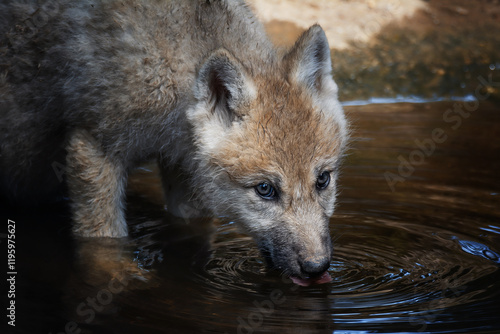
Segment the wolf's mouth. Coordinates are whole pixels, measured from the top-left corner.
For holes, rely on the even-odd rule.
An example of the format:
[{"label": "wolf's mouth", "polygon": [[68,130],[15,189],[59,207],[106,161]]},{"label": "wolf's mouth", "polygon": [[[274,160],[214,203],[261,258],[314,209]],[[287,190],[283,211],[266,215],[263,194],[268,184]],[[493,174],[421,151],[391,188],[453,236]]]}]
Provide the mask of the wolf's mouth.
[{"label": "wolf's mouth", "polygon": [[307,286],[315,284],[321,284],[328,283],[332,281],[332,278],[330,274],[326,271],[322,274],[322,275],[311,278],[302,278],[294,276],[291,276],[290,279],[296,284],[302,286]]},{"label": "wolf's mouth", "polygon": [[283,271],[283,267],[278,265],[273,261],[273,257],[270,250],[266,244],[260,244],[260,251],[262,256],[265,260],[268,268],[275,270],[280,271],[284,274],[289,277],[292,282],[300,286],[309,286],[311,285],[328,283],[332,281],[332,277],[326,269],[321,275],[307,276],[307,274],[301,273],[298,269],[299,273],[295,273],[292,271]]}]

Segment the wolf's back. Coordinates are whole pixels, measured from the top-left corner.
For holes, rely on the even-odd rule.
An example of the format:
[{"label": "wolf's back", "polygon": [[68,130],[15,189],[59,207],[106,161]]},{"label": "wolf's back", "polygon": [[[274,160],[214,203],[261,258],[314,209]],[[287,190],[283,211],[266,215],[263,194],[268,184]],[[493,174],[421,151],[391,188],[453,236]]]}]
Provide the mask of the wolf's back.
[{"label": "wolf's back", "polygon": [[[74,128],[83,128],[102,141],[105,150],[127,151],[131,160],[142,160],[152,155],[158,138],[163,137],[165,147],[180,140],[160,136],[180,118],[171,113],[180,112],[192,99],[192,87],[196,73],[205,58],[216,49],[226,48],[254,75],[275,62],[274,49],[266,37],[263,28],[243,1],[207,1],[203,0],[143,2],[139,1],[47,1],[3,1],[0,5],[0,187],[2,192],[18,197],[41,197],[60,188],[65,162],[65,148],[69,131]],[[165,110],[172,114],[165,117]]]},{"label": "wolf's back", "polygon": [[52,166],[54,162],[63,162],[64,158],[62,149],[64,138],[61,103],[60,74],[56,67],[51,65],[58,59],[53,49],[62,39],[64,32],[53,28],[58,19],[53,10],[56,9],[47,2],[44,7],[38,7],[35,2],[3,1],[0,5],[0,191],[9,197],[41,198],[48,194],[52,195],[59,190],[61,183]]}]

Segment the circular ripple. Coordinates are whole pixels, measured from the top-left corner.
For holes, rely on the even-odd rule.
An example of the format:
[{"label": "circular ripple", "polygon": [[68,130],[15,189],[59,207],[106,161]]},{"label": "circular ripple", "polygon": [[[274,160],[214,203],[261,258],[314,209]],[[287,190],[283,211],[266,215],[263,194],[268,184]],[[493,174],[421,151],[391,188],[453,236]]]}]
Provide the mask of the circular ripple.
[{"label": "circular ripple", "polygon": [[[302,293],[301,300],[294,300],[297,296],[289,298],[291,308],[297,307],[295,302],[301,305],[310,303],[312,309],[317,308],[318,300],[317,292],[327,290],[329,302],[328,307],[337,322],[347,325],[361,322],[372,325],[386,322],[403,323],[416,331],[425,329],[430,321],[447,315],[445,311],[457,306],[477,305],[491,297],[481,285],[482,280],[488,281],[491,275],[499,275],[494,251],[477,243],[463,242],[460,237],[437,229],[408,224],[397,224],[387,220],[383,221],[346,225],[333,225],[332,237],[337,238],[334,244],[334,254],[329,271],[333,279],[332,283],[307,287],[298,287],[275,275],[266,275],[265,266],[253,241],[248,237],[237,234],[231,224],[221,226],[213,245],[213,253],[204,270],[196,279],[206,287],[208,293],[218,298],[222,298],[238,306],[237,298],[244,292],[259,300],[269,296],[269,290],[264,289],[265,283],[286,293]],[[464,245],[477,252],[463,250]]]},{"label": "circular ripple", "polygon": [[403,323],[413,330],[426,330],[428,324],[440,317],[443,326],[457,325],[457,317],[445,320],[448,311],[459,306],[464,310],[472,311],[484,303],[488,304],[492,301],[484,282],[495,283],[498,276],[498,267],[494,251],[478,242],[465,242],[458,236],[443,232],[436,228],[430,228],[419,225],[401,224],[385,220],[376,222],[364,223],[357,226],[338,226],[335,231],[342,235],[337,241],[331,270],[334,280],[331,285],[331,296],[336,311],[349,316],[336,318],[336,322],[353,324],[357,321],[372,325],[386,322],[395,323]]},{"label": "circular ripple", "polygon": [[231,223],[220,225],[215,239],[212,244],[213,253],[198,278],[212,290],[228,291],[228,289],[243,290],[250,292],[255,292],[254,285],[261,281],[266,272],[265,264],[254,242],[250,237],[239,234]]}]

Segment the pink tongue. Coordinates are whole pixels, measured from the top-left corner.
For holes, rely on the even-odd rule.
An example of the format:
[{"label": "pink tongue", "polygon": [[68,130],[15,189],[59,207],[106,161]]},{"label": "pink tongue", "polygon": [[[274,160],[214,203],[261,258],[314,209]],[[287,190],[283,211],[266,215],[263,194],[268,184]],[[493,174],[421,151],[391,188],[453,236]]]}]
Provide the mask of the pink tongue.
[{"label": "pink tongue", "polygon": [[319,284],[328,283],[332,281],[332,278],[328,272],[325,272],[320,276],[313,278],[305,278],[294,277],[290,277],[293,282],[298,285],[303,286],[308,286],[314,284]]}]

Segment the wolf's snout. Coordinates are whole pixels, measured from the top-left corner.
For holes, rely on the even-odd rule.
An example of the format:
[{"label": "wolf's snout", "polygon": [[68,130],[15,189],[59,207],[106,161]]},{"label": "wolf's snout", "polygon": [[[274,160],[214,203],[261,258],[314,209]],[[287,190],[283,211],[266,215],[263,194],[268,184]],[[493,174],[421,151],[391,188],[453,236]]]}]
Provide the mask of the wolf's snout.
[{"label": "wolf's snout", "polygon": [[315,277],[323,274],[329,268],[330,264],[330,257],[324,256],[313,256],[305,259],[301,264],[301,268],[304,274],[305,274],[309,277]]}]

